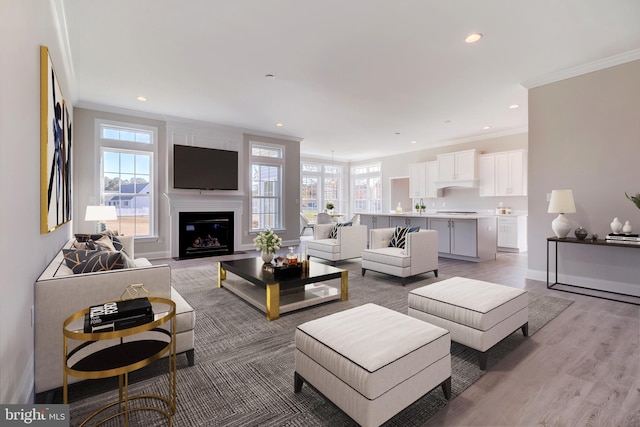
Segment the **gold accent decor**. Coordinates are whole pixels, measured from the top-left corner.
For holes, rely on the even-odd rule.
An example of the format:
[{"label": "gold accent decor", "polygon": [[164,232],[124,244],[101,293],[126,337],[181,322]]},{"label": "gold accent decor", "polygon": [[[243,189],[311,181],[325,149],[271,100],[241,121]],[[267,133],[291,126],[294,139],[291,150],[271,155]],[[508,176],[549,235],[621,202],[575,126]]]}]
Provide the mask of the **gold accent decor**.
[{"label": "gold accent decor", "polygon": [[[172,417],[177,409],[176,342],[175,336],[176,328],[176,305],[172,300],[164,298],[148,297],[155,310],[158,306],[161,310],[155,311],[154,321],[126,329],[106,332],[85,333],[83,328],[85,315],[89,313],[89,308],[76,312],[63,322],[63,403],[68,405],[68,375],[86,379],[94,379],[118,376],[119,388],[119,400],[108,404],[91,413],[79,426],[84,426],[106,410],[117,405],[117,412],[99,421],[93,425],[100,425],[120,416],[124,417],[124,425],[129,426],[129,414],[134,411],[153,411],[164,415],[172,426]],[[82,361],[91,356],[90,348],[93,344],[102,350],[106,341],[111,340],[110,346],[117,347],[136,340],[138,334],[152,334],[155,341],[160,341],[162,346],[150,355],[142,355],[140,360],[136,360],[127,365],[123,365],[106,369],[74,369],[75,363]],[[168,381],[168,392],[166,396],[150,394],[129,396],[129,373],[148,365],[162,357],[167,351],[169,360]],[[140,406],[131,407],[130,402],[143,398]],[[133,285],[139,290],[144,289],[143,285]],[[150,401],[157,401],[158,406],[151,406]],[[145,335],[140,335],[140,341],[145,341]]]},{"label": "gold accent decor", "polygon": [[278,319],[280,314],[279,312],[280,300],[280,285],[278,282],[273,284],[268,284],[266,287],[266,316],[269,321]]},{"label": "gold accent decor", "polygon": [[149,291],[146,289],[144,284],[132,284],[126,287],[120,297],[121,300],[127,300],[146,297],[149,297],[150,295]]},{"label": "gold accent decor", "polygon": [[348,299],[348,271],[344,270],[341,274],[341,301],[347,301]]},{"label": "gold accent decor", "polygon": [[222,265],[219,261],[218,263],[218,287],[221,288],[222,286],[222,281],[225,280],[226,280],[226,271],[223,267],[222,269]]}]

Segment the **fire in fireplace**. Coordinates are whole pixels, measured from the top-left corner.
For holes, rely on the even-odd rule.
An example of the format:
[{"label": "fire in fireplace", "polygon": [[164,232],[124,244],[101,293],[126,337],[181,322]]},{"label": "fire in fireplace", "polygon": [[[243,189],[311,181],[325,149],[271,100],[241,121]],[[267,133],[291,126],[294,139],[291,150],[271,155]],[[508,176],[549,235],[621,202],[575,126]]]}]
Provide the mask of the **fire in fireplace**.
[{"label": "fire in fireplace", "polygon": [[234,212],[179,212],[179,259],[225,255],[234,253]]}]

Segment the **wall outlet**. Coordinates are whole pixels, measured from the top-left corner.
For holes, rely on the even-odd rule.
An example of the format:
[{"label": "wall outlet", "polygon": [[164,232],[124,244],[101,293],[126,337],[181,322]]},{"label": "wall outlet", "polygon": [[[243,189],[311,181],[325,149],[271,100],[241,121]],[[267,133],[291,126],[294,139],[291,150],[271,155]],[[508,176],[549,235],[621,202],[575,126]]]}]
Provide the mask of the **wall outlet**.
[{"label": "wall outlet", "polygon": [[446,202],[443,201],[442,203],[442,207],[446,207]]}]

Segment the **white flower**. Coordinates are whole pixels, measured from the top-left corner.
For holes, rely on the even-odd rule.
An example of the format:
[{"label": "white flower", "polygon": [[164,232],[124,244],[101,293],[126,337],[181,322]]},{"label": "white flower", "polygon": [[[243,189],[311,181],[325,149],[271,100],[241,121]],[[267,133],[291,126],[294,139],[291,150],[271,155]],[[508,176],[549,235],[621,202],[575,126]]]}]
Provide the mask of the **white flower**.
[{"label": "white flower", "polygon": [[261,251],[268,253],[275,253],[281,247],[282,243],[282,239],[270,229],[266,229],[259,233],[253,240],[256,250]]}]

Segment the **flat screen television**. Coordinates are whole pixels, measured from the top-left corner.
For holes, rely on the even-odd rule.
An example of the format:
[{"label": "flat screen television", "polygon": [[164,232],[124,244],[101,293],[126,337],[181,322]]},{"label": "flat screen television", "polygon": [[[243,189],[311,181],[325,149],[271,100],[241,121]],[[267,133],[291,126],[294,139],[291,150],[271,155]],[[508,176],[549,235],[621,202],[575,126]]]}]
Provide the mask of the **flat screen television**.
[{"label": "flat screen television", "polygon": [[226,150],[180,145],[173,145],[174,188],[185,189],[218,190],[238,190],[238,152]]}]

